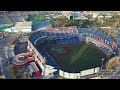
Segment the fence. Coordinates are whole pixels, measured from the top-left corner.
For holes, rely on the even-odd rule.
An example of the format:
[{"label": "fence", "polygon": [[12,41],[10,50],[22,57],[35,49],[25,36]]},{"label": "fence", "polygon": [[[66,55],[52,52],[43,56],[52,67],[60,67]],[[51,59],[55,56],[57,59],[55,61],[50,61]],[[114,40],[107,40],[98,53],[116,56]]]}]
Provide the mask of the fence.
[{"label": "fence", "polygon": [[61,70],[59,70],[59,75],[64,78],[69,79],[75,79],[80,78],[84,76],[91,75],[99,72],[100,71],[100,67],[95,67],[97,68],[87,69],[89,70],[80,71],[80,73],[71,73],[65,72]]}]

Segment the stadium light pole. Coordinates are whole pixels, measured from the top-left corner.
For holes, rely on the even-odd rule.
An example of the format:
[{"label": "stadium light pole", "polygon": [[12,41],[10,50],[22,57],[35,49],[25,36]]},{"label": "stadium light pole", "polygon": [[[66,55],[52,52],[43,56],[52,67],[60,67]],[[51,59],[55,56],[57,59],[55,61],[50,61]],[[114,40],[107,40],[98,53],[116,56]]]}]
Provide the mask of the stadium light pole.
[{"label": "stadium light pole", "polygon": [[103,65],[103,61],[104,63],[105,58],[102,58],[101,61],[102,61],[101,70],[102,72]]},{"label": "stadium light pole", "polygon": [[74,71],[74,66],[73,68],[73,73]]},{"label": "stadium light pole", "polygon": [[2,67],[2,61],[1,63],[2,58],[0,58],[0,72],[2,73],[3,72]]},{"label": "stadium light pole", "polygon": [[45,62],[44,63],[44,69],[43,76],[45,74],[46,64],[45,66],[46,62],[46,57],[44,57]]}]

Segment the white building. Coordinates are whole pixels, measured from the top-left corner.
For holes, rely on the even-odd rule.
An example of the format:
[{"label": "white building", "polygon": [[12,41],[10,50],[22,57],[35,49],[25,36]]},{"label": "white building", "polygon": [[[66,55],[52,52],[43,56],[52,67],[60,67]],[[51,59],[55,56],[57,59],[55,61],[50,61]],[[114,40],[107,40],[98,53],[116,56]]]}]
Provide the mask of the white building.
[{"label": "white building", "polygon": [[65,11],[61,13],[69,19],[77,19],[82,20],[87,19],[89,18],[85,17],[83,13],[79,11],[73,11],[75,12],[69,11]]},{"label": "white building", "polygon": [[27,32],[25,33],[31,32],[32,28],[32,22],[16,22],[15,26],[8,29],[5,29],[5,31],[10,32],[18,32],[16,33],[21,32]]},{"label": "white building", "polygon": [[53,67],[48,65],[47,64],[44,72],[44,75],[47,76],[51,74],[52,74],[58,70]]},{"label": "white building", "polygon": [[86,15],[92,15],[92,18],[96,18],[100,13],[98,12],[88,11],[84,11],[83,14]]},{"label": "white building", "polygon": [[61,13],[62,15],[67,17],[69,20],[71,15],[72,15],[72,11],[61,11]]},{"label": "white building", "polygon": [[85,17],[83,13],[79,12],[75,12],[72,14],[73,18],[73,19],[77,19],[82,20],[88,19],[89,18]]},{"label": "white building", "polygon": [[12,29],[11,28],[7,28],[6,30],[5,28],[5,32],[12,32]]},{"label": "white building", "polygon": [[101,26],[100,29],[103,29],[112,30],[112,27],[110,26]]},{"label": "white building", "polygon": [[93,15],[92,18],[95,18],[100,14],[96,13],[91,14]]}]

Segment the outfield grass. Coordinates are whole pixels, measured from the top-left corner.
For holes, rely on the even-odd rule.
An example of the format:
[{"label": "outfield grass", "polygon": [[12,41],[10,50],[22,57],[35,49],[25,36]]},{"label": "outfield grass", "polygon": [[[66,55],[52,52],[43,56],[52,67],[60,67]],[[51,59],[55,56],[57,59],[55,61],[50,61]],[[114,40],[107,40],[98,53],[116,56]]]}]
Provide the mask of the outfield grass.
[{"label": "outfield grass", "polygon": [[71,47],[72,51],[69,55],[65,55],[61,57],[58,56],[59,52],[58,53],[56,51],[54,54],[54,51],[52,49],[57,47],[58,51],[59,51],[60,48],[61,50],[61,46],[55,46],[49,49],[50,53],[51,52],[50,54],[55,58],[56,62],[57,62],[61,64],[66,67],[68,68],[64,70],[68,72],[80,72],[80,71],[89,69],[94,68],[100,66],[101,66],[101,59],[103,58],[103,54],[105,53],[103,53],[99,50],[97,49],[93,46],[89,45],[85,43],[80,43],[82,44],[78,44],[68,45],[68,47]]}]

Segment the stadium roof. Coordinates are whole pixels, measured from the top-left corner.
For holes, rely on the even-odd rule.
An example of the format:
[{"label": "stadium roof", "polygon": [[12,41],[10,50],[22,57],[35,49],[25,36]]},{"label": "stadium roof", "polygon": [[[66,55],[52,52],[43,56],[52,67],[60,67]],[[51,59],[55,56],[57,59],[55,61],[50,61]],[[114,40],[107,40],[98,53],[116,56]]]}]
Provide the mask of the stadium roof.
[{"label": "stadium roof", "polygon": [[27,27],[32,25],[32,22],[17,22],[15,26],[16,27]]},{"label": "stadium roof", "polygon": [[48,20],[44,21],[40,21],[34,22],[33,23],[32,29],[33,31],[46,29],[50,28],[50,21]]},{"label": "stadium roof", "polygon": [[46,38],[48,36],[45,36],[37,38],[34,42],[34,45],[36,45],[37,41],[41,39]]}]

